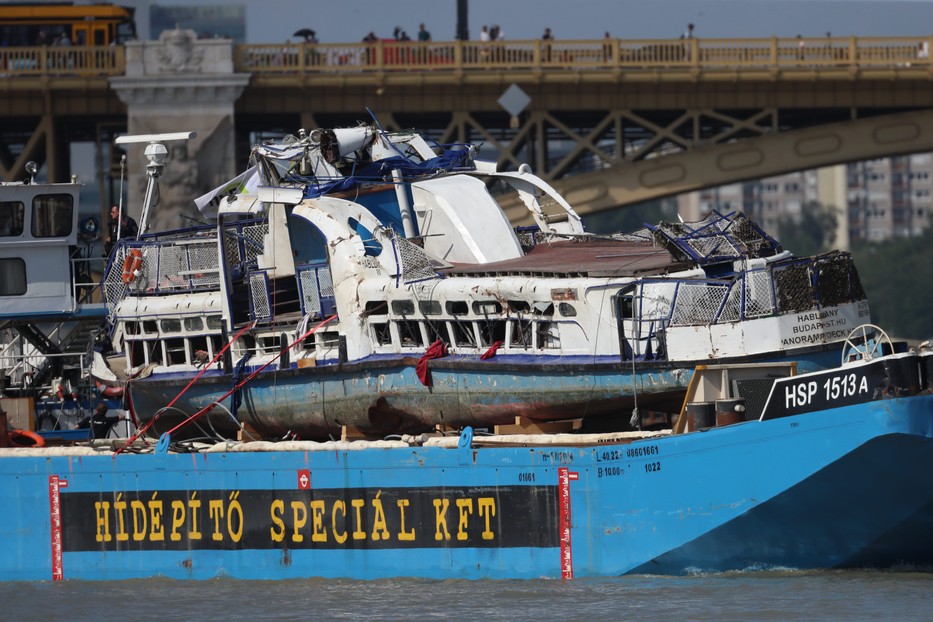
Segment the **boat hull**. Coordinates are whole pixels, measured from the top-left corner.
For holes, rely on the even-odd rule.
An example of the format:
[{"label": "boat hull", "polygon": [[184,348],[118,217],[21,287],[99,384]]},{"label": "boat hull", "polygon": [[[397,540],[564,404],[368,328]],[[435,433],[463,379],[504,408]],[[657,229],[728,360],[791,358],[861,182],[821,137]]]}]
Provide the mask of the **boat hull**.
[{"label": "boat hull", "polygon": [[[429,362],[430,386],[423,384],[416,372],[417,358],[375,359],[348,364],[263,371],[243,387],[236,410],[230,397],[195,425],[180,430],[176,437],[209,437],[218,434],[235,435],[242,420],[268,439],[294,435],[307,440],[339,436],[344,426],[372,436],[429,431],[440,425],[455,428],[465,426],[484,427],[514,423],[516,416],[539,422],[583,418],[591,421],[614,417],[627,427],[633,406],[665,412],[678,412],[693,371],[691,365],[657,361],[631,363],[594,362],[589,357],[563,357],[559,362],[513,359],[479,361],[474,357],[450,357]],[[168,403],[175,401],[173,409],[162,412],[152,430],[155,435],[173,428],[189,416],[205,408],[236,384],[230,374],[208,373],[183,392],[191,380],[190,375],[155,375],[129,383],[134,409],[141,422],[146,423]],[[783,357],[770,356],[747,360],[795,360],[801,373],[825,368],[838,363],[838,351],[827,346]]]},{"label": "boat hull", "polygon": [[933,394],[864,403],[764,421],[745,422],[686,434],[595,446],[547,445],[520,440],[509,447],[441,446],[379,448],[379,444],[297,443],[289,452],[271,444],[200,454],[58,456],[27,450],[0,454],[0,501],[7,510],[0,529],[7,551],[0,559],[1,580],[99,579],[108,580],[148,577],[274,579],[303,577],[554,578],[614,576],[630,573],[676,574],[747,569],[882,567],[933,564],[928,535],[933,524]]}]

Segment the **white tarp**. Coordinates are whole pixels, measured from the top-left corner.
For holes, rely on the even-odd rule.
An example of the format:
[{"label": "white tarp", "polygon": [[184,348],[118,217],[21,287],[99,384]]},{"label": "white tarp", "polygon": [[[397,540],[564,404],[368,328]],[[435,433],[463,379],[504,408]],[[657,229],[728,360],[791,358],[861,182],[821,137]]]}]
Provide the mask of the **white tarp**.
[{"label": "white tarp", "polygon": [[258,167],[253,166],[240,175],[220,186],[196,199],[195,202],[200,212],[206,216],[216,216],[219,210],[220,201],[227,197],[245,194],[257,194],[260,181]]}]

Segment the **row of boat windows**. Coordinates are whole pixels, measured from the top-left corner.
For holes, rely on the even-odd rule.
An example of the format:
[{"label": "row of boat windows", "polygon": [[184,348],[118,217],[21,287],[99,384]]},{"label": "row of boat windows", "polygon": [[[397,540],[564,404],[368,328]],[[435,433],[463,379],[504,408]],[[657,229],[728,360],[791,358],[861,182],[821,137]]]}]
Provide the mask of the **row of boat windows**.
[{"label": "row of boat windows", "polygon": [[371,324],[372,337],[377,346],[389,346],[422,350],[439,339],[452,346],[467,349],[488,348],[500,341],[506,348],[531,349],[556,349],[560,347],[557,323],[547,320],[511,319],[507,320],[468,321],[448,320],[404,320],[385,322],[376,322]]},{"label": "row of boat windows", "polygon": [[[128,362],[131,367],[145,364],[174,365],[202,365],[210,361],[222,348],[224,344],[220,335],[200,335],[185,337],[154,339],[131,339],[126,341],[130,358]],[[234,362],[247,353],[254,355],[277,354],[289,344],[289,336],[277,335],[263,335],[258,337],[250,336],[241,337],[232,349]],[[339,334],[335,331],[326,332],[322,331],[308,338],[304,344],[306,348],[323,349],[336,349],[339,344]]]},{"label": "row of boat windows", "polygon": [[[531,313],[536,316],[554,316],[555,304],[549,301],[533,302],[510,300],[506,301],[506,307],[500,302],[496,300],[465,302],[467,301],[448,301],[443,304],[436,300],[418,300],[417,309],[424,316],[447,314],[455,317],[467,315],[471,312],[475,315],[484,317],[502,314],[504,310],[510,313]],[[368,301],[364,308],[365,315],[386,315],[391,307],[392,314],[404,317],[414,315],[416,308],[415,301],[409,300],[393,300],[390,305],[387,301]],[[562,317],[573,317],[577,315],[575,306],[561,301],[556,308]]]},{"label": "row of boat windows", "polygon": [[169,333],[192,332],[207,330],[221,330],[223,323],[221,315],[211,315],[203,317],[196,316],[181,318],[171,318],[155,320],[128,321],[124,322],[124,330],[127,335],[156,335]]},{"label": "row of boat windows", "polygon": [[[71,234],[73,225],[73,196],[69,194],[54,194],[52,195],[39,195],[33,198],[31,217],[31,233],[33,238],[65,237]],[[26,207],[22,201],[0,201],[0,237],[17,237],[23,235],[25,228]]]}]

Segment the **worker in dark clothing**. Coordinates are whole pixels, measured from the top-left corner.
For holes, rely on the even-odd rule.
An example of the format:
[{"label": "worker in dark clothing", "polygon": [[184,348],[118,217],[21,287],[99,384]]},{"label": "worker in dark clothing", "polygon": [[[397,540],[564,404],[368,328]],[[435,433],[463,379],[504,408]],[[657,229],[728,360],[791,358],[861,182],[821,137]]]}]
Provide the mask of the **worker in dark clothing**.
[{"label": "worker in dark clothing", "polygon": [[122,418],[118,415],[108,415],[108,406],[102,402],[96,406],[94,414],[81,420],[78,425],[79,428],[86,428],[91,427],[93,438],[98,439],[105,438],[114,424]]},{"label": "worker in dark clothing", "polygon": [[113,205],[111,209],[111,216],[108,227],[108,236],[105,241],[104,256],[109,256],[112,249],[118,240],[124,238],[135,238],[138,234],[138,226],[135,220],[124,212],[121,218],[119,206]]}]

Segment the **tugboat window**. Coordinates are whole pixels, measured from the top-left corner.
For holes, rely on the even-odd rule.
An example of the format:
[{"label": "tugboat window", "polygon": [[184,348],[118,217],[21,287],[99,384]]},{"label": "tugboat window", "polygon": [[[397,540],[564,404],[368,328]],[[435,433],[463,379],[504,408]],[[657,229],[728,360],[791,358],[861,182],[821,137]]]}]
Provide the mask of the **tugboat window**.
[{"label": "tugboat window", "polygon": [[22,235],[24,227],[24,218],[25,208],[23,203],[18,201],[6,201],[0,203],[0,236],[18,236]]},{"label": "tugboat window", "polygon": [[26,278],[25,263],[23,259],[17,258],[12,258],[8,259],[0,259],[0,296],[13,296],[24,295],[26,292]]},{"label": "tugboat window", "polygon": [[58,237],[69,236],[72,230],[73,210],[73,196],[66,194],[58,194],[54,195],[45,195],[34,197],[32,211],[32,235],[37,238]]}]

